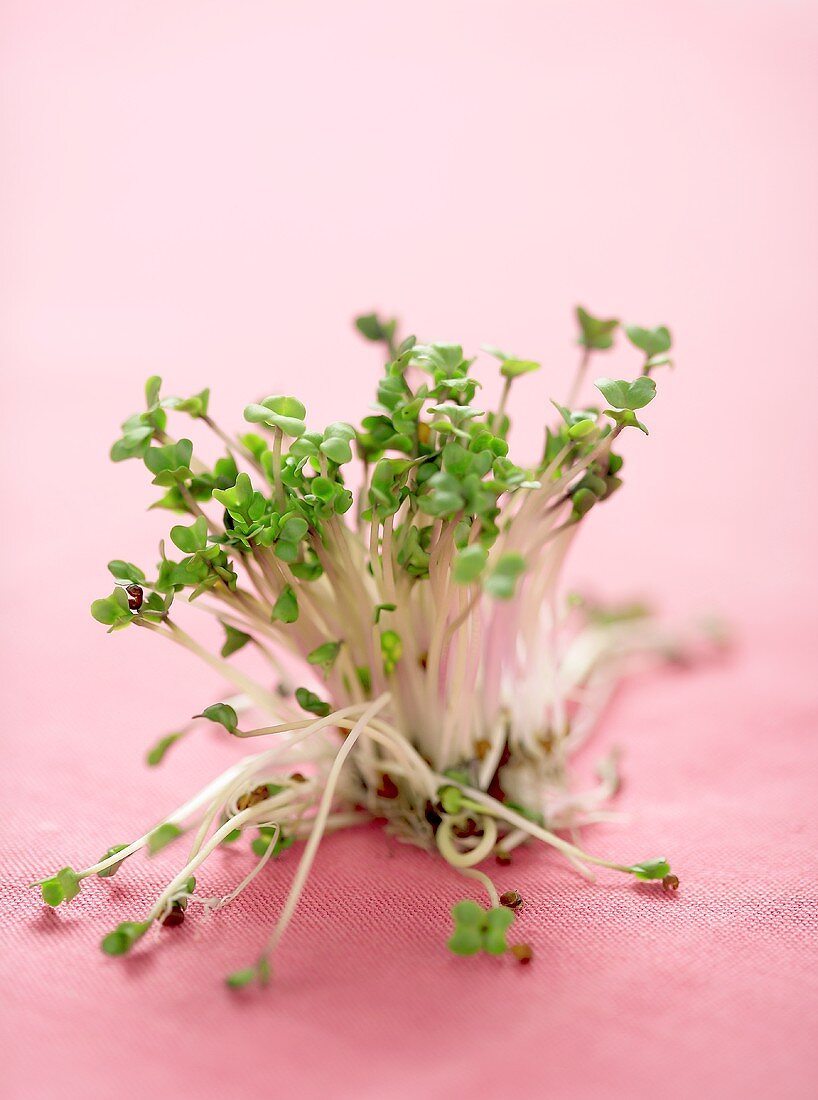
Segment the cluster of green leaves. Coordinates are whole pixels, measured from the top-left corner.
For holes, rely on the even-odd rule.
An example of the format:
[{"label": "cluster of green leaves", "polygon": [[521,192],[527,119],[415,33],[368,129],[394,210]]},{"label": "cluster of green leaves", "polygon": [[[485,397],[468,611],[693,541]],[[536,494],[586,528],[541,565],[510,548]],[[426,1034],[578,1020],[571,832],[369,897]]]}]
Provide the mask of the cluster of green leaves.
[{"label": "cluster of green leaves", "polygon": [[449,949],[455,954],[463,956],[470,956],[482,951],[491,955],[501,955],[509,949],[506,937],[507,932],[516,917],[511,909],[500,906],[484,909],[475,900],[463,899],[452,907],[452,916],[454,923],[454,931],[448,942]]},{"label": "cluster of green leaves", "polygon": [[[480,384],[471,375],[473,362],[456,343],[420,344],[412,335],[398,345],[396,321],[370,314],[357,318],[358,331],[384,346],[388,355],[372,412],[358,426],[336,421],[321,431],[308,430],[306,406],[293,395],[271,395],[245,407],[244,416],[254,430],[240,436],[238,446],[255,471],[240,471],[232,452],[221,456],[210,467],[194,455],[191,440],[167,435],[167,415],[170,409],[211,424],[207,389],[189,398],[162,397],[159,377],[147,380],[145,409],[126,420],[111,457],[140,459],[164,495],[154,505],[187,515],[192,522],[172,526],[169,540],[183,556],[177,561],[166,556],[163,543],[156,576],[149,581],[140,567],[120,559],[109,563],[117,588],[92,605],[92,615],[113,632],[140,618],[149,624],[167,620],[174,597],[183,591],[190,600],[215,589],[223,594],[237,591],[239,560],[271,552],[288,579],[270,609],[270,621],[284,628],[300,620],[299,592],[323,574],[320,554],[327,524],[353,507],[353,495],[345,482],[345,467],[358,456],[367,472],[359,506],[364,521],[395,524],[392,539],[397,566],[416,582],[428,576],[436,529],[442,521],[454,528],[453,582],[479,586],[495,600],[513,599],[528,563],[522,555],[490,553],[498,537],[504,502],[515,494],[538,489],[545,479],[559,480],[581,461],[588,467],[571,489],[571,522],[576,523],[621,485],[622,457],[599,446],[603,439],[627,426],[648,431],[637,415],[656,395],[651,371],[668,362],[671,337],[666,327],[644,328],[596,317],[580,306],[577,311],[579,340],[587,355],[607,351],[621,326],[628,341],[645,355],[641,375],[632,381],[601,377],[596,385],[608,406],[573,409],[557,405],[559,419],[547,429],[543,456],[534,467],[519,466],[509,456],[509,421],[503,410],[508,390],[541,364],[491,347],[504,382],[503,408],[487,415],[474,404]],[[380,607],[376,613],[384,673],[391,674],[399,661],[403,642],[395,632],[379,626]],[[230,656],[252,639],[244,632],[228,626],[222,656]],[[199,505],[210,500],[222,507],[222,523],[210,529]],[[303,692],[299,703],[310,713],[321,715],[324,701]],[[135,608],[123,586],[136,584],[147,590],[141,606]],[[307,658],[327,675],[333,661]],[[155,749],[154,759],[161,759],[171,740]],[[360,669],[361,682],[372,678],[369,668]]]},{"label": "cluster of green leaves", "polygon": [[[644,407],[653,400],[656,390],[655,381],[649,376],[656,367],[673,364],[668,354],[672,344],[671,334],[666,326],[647,328],[634,325],[623,325],[623,330],[629,342],[645,354],[641,376],[632,382],[605,378],[597,380],[596,385],[611,407],[604,412],[619,425],[636,427],[648,435],[647,428],[635,417],[635,411]],[[580,329],[579,343],[586,349],[586,354],[612,347],[616,330],[620,327],[619,319],[602,319],[595,317],[582,307],[577,308],[577,318]]]},{"label": "cluster of green leaves", "polygon": [[189,510],[189,497],[197,501],[208,500],[216,487],[228,487],[234,480],[237,473],[232,455],[217,460],[212,471],[201,469],[195,474],[192,470],[192,443],[187,438],[172,442],[166,435],[167,411],[172,410],[208,422],[209,390],[204,390],[190,398],[160,397],[161,379],[155,375],[145,383],[146,409],[128,418],[122,425],[123,435],[112,447],[111,456],[114,461],[140,457],[154,477],[152,483],[167,490],[154,506],[183,512]]},{"label": "cluster of green leaves", "polygon": [[190,600],[219,585],[225,586],[229,591],[235,591],[238,579],[237,574],[222,546],[209,540],[207,522],[204,516],[198,516],[190,526],[176,525],[171,528],[170,537],[174,545],[186,556],[177,562],[167,558],[164,554],[164,544],[157,579],[154,583],[155,591],[172,600],[174,593],[191,588]]},{"label": "cluster of green leaves", "polygon": [[[306,407],[296,396],[275,394],[245,406],[244,417],[250,427],[209,465],[201,459],[189,438],[172,438],[167,431],[170,410],[209,424],[226,443],[228,439],[210,420],[208,389],[187,398],[161,396],[161,379],[150,377],[145,388],[145,408],[126,420],[110,454],[114,461],[141,461],[161,495],[152,505],[186,518],[170,528],[169,541],[182,557],[169,559],[162,542],[155,575],[149,578],[139,566],[119,558],[108,564],[116,586],[111,594],[92,603],[92,617],[114,632],[136,621],[156,625],[167,621],[175,597],[182,592],[191,600],[208,591],[226,597],[237,594],[240,563],[261,563],[285,579],[269,608],[269,621],[282,631],[300,621],[306,588],[322,577],[336,521],[356,503],[346,481],[348,464],[359,458],[365,474],[357,506],[361,521],[372,523],[374,544],[389,525],[395,562],[414,583],[427,579],[440,528],[448,524],[453,543],[451,574],[454,584],[479,587],[494,600],[512,600],[529,563],[521,553],[492,553],[503,523],[504,506],[516,495],[540,489],[546,481],[569,485],[570,523],[577,523],[621,486],[622,459],[609,445],[624,428],[648,429],[637,416],[656,396],[655,369],[670,364],[671,337],[667,327],[643,328],[577,308],[583,374],[589,358],[611,349],[619,331],[643,356],[640,375],[632,380],[602,377],[595,384],[605,404],[571,408],[554,403],[558,414],[547,428],[541,459],[531,466],[517,465],[509,455],[509,419],[505,411],[510,389],[541,368],[539,362],[494,348],[485,349],[498,361],[503,387],[499,408],[487,413],[476,406],[479,384],[471,375],[473,362],[456,343],[419,343],[413,335],[398,343],[397,322],[371,313],[356,319],[360,334],[384,347],[387,357],[373,408],[357,427],[339,420],[319,431],[308,429]],[[487,909],[466,899],[453,908],[455,928],[448,947],[457,954],[503,954],[514,913],[504,906]],[[327,680],[346,644],[343,662],[369,694],[374,676],[342,638],[330,638],[302,656]],[[389,623],[395,604],[384,603],[374,609],[375,646],[386,677],[394,674],[404,656],[404,639]],[[454,770],[438,793],[439,812],[461,820],[482,810],[463,793],[470,774]],[[38,885],[49,906],[69,902],[80,890],[79,876],[68,866]],[[122,922],[102,943],[111,955],[125,954],[150,926],[147,922]],[[251,844],[256,856],[279,855],[294,839],[265,824]],[[321,718],[331,714],[331,703],[307,687],[298,687],[294,699],[305,713]],[[675,880],[665,859],[634,864],[626,870],[642,880]],[[147,836],[148,853],[156,853],[183,834],[178,825],[165,821]],[[199,715],[240,736],[235,709],[217,702]],[[254,638],[225,622],[221,656],[228,659]],[[258,965],[230,976],[227,983],[236,989],[270,975],[264,959]],[[147,761],[156,765],[183,733],[169,733],[152,748]],[[209,502],[220,508],[220,522],[206,519],[201,507]],[[508,807],[542,825],[542,816],[509,801]],[[120,860],[99,874],[107,878],[118,871]],[[119,844],[102,858],[115,856],[127,847]],[[570,476],[579,463],[584,467],[578,481]],[[239,838],[242,829],[233,829],[226,842]],[[268,783],[270,797],[284,789]]]},{"label": "cluster of green leaves", "polygon": [[255,547],[271,548],[277,558],[290,564],[297,562],[300,556],[300,545],[309,528],[309,522],[294,503],[292,508],[282,511],[277,501],[254,489],[249,475],[243,472],[237,475],[234,485],[228,488],[214,490],[213,496],[225,508],[225,545],[242,553],[247,553]]},{"label": "cluster of green leaves", "polygon": [[111,455],[112,461],[121,461],[129,458],[144,457],[152,440],[163,441],[167,420],[167,409],[186,413],[194,418],[207,417],[210,390],[204,390],[190,398],[185,399],[173,397],[162,399],[160,395],[161,379],[155,375],[147,380],[145,388],[146,409],[128,418],[122,425],[122,437],[112,446]]}]

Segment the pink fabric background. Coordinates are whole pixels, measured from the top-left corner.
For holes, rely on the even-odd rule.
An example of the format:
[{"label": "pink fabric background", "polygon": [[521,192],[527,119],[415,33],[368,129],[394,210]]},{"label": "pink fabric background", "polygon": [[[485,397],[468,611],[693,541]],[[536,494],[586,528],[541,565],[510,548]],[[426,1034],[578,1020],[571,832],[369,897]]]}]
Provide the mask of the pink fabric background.
[{"label": "pink fabric background", "polygon": [[[812,3],[503,3],[49,3],[6,0],[0,34],[4,168],[0,182],[4,470],[2,870],[3,1072],[9,1097],[217,1097],[234,1090],[320,1097],[558,1096],[809,1096],[816,1093],[816,718],[815,317],[818,169],[818,19]],[[180,393],[211,383],[220,417],[235,424],[247,399],[296,385],[316,422],[359,415],[373,385],[378,358],[351,333],[350,316],[373,305],[398,312],[424,337],[494,343],[546,363],[519,409],[518,441],[537,440],[549,393],[563,394],[574,357],[571,307],[577,301],[648,324],[668,322],[676,334],[679,370],[661,378],[649,438],[628,440],[627,490],[591,520],[571,575],[604,591],[654,593],[677,620],[711,609],[731,619],[740,638],[732,658],[692,675],[669,672],[645,679],[620,696],[595,750],[622,743],[628,779],[619,803],[632,821],[587,834],[592,850],[632,859],[668,852],[684,883],[676,898],[609,877],[590,887],[548,851],[528,851],[497,879],[529,899],[518,926],[538,952],[533,967],[449,958],[443,945],[461,880],[368,829],[326,841],[267,995],[229,996],[221,975],[248,960],[267,930],[295,860],[281,860],[235,906],[206,924],[193,921],[122,963],[99,954],[99,936],[158,887],[170,854],[87,888],[66,913],[45,911],[24,883],[66,861],[78,866],[151,821],[230,760],[235,748],[204,730],[153,773],[140,765],[146,746],[220,690],[203,668],[130,632],[109,638],[87,615],[112,556],[151,561],[161,526],[139,467],[108,465],[105,450],[153,371]],[[237,852],[209,872],[215,889],[246,865]]]}]

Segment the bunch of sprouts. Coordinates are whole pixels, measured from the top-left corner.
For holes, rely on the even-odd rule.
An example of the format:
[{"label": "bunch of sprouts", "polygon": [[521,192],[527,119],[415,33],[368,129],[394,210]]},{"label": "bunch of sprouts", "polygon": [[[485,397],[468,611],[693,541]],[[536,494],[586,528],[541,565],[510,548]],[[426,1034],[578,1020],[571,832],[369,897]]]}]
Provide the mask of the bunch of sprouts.
[{"label": "bunch of sprouts", "polygon": [[[578,826],[602,819],[617,782],[615,762],[608,759],[593,790],[573,794],[567,782],[567,760],[588,736],[633,656],[661,646],[656,627],[637,607],[609,610],[559,595],[564,558],[590,512],[620,489],[623,461],[614,448],[624,429],[648,430],[638,418],[657,392],[653,371],[669,362],[669,330],[623,327],[640,358],[632,380],[598,378],[594,403],[581,403],[591,358],[611,347],[620,323],[577,310],[581,359],[566,405],[556,404],[540,450],[520,465],[509,456],[509,406],[513,391],[540,364],[490,348],[503,380],[499,405],[486,413],[474,404],[479,386],[460,345],[398,341],[395,323],[370,314],[356,320],[361,335],[385,348],[387,359],[371,412],[358,426],[334,422],[321,431],[308,428],[304,406],[295,396],[267,396],[243,410],[251,430],[232,436],[211,418],[208,389],[186,399],[162,396],[159,377],[147,380],[145,409],[127,419],[110,457],[143,462],[161,496],[153,505],[179,514],[152,573],[122,559],[110,562],[114,591],[92,604],[93,617],[114,632],[131,626],[191,651],[233,687],[225,701],[209,704],[188,728],[163,738],[147,757],[153,765],[203,718],[257,747],[131,843],[116,845],[81,872],[67,867],[37,884],[49,906],[72,901],[86,878],[112,876],[137,852],[153,853],[184,836],[188,849],[172,879],[140,918],[120,924],[101,941],[105,953],[123,955],[155,924],[179,925],[192,902],[214,909],[232,902],[266,865],[298,841],[296,871],[269,935],[252,964],[227,978],[234,988],[268,979],[272,954],[292,919],[323,835],[376,818],[399,839],[434,853],[485,891],[486,906],[468,897],[454,906],[450,949],[460,955],[510,953],[527,963],[532,949],[506,939],[522,900],[515,890],[500,892],[481,863],[507,864],[516,845],[534,840],[555,848],[589,878],[597,865],[676,888],[678,881],[664,858],[617,864],[597,857],[576,844]],[[218,848],[248,840],[256,862],[228,896],[212,898],[198,892],[201,869]],[[169,433],[171,415],[188,417],[214,432],[223,453],[211,467],[200,460],[188,438]],[[209,651],[183,625],[189,604],[215,615],[225,632],[220,654]],[[246,647],[260,653],[271,671],[269,684],[248,676],[238,655]]]}]

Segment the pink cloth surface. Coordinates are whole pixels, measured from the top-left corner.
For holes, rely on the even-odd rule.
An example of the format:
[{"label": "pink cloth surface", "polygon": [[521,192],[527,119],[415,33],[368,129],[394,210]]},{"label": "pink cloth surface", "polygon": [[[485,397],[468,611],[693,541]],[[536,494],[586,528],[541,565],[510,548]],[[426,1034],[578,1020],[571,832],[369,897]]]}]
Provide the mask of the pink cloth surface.
[{"label": "pink cloth surface", "polygon": [[[132,1098],[276,1091],[308,1097],[492,1096],[813,1096],[816,1090],[817,706],[818,589],[816,585],[814,312],[818,272],[817,9],[806,4],[464,3],[375,4],[44,3],[6,3],[0,40],[5,163],[0,189],[4,493],[1,949],[4,1094],[16,1097]],[[579,772],[615,742],[623,747],[626,782],[616,804],[630,820],[586,831],[591,851],[628,860],[668,854],[683,883],[675,897],[604,873],[589,885],[549,850],[524,850],[496,880],[527,898],[517,930],[537,951],[532,966],[447,955],[448,911],[465,884],[430,858],[365,828],[326,840],[267,993],[229,994],[221,977],[251,959],[274,919],[296,860],[290,851],[225,912],[158,935],[126,961],[104,958],[98,940],[117,920],[138,915],[176,861],[174,849],[89,885],[67,911],[46,911],[25,884],[67,862],[77,867],[156,821],[236,756],[236,747],[210,729],[179,745],[159,771],[141,767],[146,747],[221,691],[208,671],[130,631],[109,638],[87,614],[113,556],[151,563],[168,518],[151,511],[144,470],[107,464],[106,448],[154,371],[182,394],[211,383],[220,421],[237,426],[244,403],[265,393],[297,390],[314,422],[359,417],[372,392],[378,358],[351,333],[349,317],[374,305],[399,312],[422,337],[497,344],[546,364],[516,405],[518,446],[538,447],[548,396],[564,394],[572,360],[574,302],[674,329],[678,364],[648,411],[651,436],[626,441],[626,488],[591,520],[570,569],[570,582],[615,595],[653,594],[671,622],[718,611],[738,638],[730,656],[700,669],[643,676],[621,693]],[[201,878],[216,893],[249,868],[247,854],[227,852]],[[625,349],[599,364],[599,374],[635,369]]]}]

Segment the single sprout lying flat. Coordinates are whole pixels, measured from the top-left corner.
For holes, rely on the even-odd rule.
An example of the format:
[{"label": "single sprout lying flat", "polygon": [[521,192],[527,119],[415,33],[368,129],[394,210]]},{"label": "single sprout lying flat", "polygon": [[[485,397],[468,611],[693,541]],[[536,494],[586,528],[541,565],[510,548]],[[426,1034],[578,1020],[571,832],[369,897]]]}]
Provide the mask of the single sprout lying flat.
[{"label": "single sprout lying flat", "polygon": [[[567,406],[557,403],[538,458],[523,466],[508,457],[510,392],[540,365],[491,348],[504,382],[498,408],[487,413],[474,406],[478,385],[460,346],[398,341],[396,323],[371,315],[357,319],[359,332],[389,351],[374,410],[357,428],[343,422],[309,431],[303,404],[292,396],[271,396],[245,407],[252,430],[233,438],[211,418],[208,389],[186,399],[161,396],[159,378],[148,379],[145,409],[126,420],[111,458],[143,461],[161,495],[152,505],[179,514],[152,574],[122,559],[110,562],[114,591],[92,604],[93,617],[113,631],[133,626],[194,652],[234,687],[236,695],[205,707],[192,722],[163,737],[147,755],[152,766],[205,718],[232,737],[267,740],[130,844],[118,844],[79,873],[67,866],[38,884],[48,906],[72,901],[88,876],[111,877],[137,851],[153,854],[186,834],[191,847],[179,870],[141,918],[120,923],[101,943],[108,955],[126,954],[155,923],[177,926],[193,901],[215,909],[231,902],[265,866],[298,840],[304,842],[290,889],[255,963],[228,977],[231,988],[269,980],[271,956],[293,915],[323,835],[376,817],[399,839],[433,852],[486,889],[488,908],[466,898],[454,906],[450,949],[458,955],[511,953],[522,964],[532,960],[531,947],[506,940],[524,901],[515,890],[499,891],[479,863],[509,864],[514,847],[533,838],[555,848],[588,878],[596,865],[676,889],[679,882],[664,859],[619,864],[598,858],[559,834],[605,818],[604,804],[618,786],[614,760],[602,762],[599,786],[578,795],[565,782],[568,759],[593,729],[617,682],[639,654],[664,651],[668,641],[638,605],[612,611],[557,595],[563,562],[587,514],[621,487],[622,457],[612,449],[624,428],[647,429],[637,416],[655,397],[654,369],[669,362],[669,330],[626,327],[626,337],[643,355],[636,379],[598,379],[602,403],[576,406],[592,355],[611,347],[620,322],[597,319],[580,307],[577,312],[583,353]],[[219,847],[244,841],[257,861],[227,897],[212,898],[195,892],[202,866]],[[184,414],[212,430],[224,452],[211,466],[201,460],[189,439],[169,435],[170,413]],[[207,650],[180,624],[185,603],[215,615],[225,631],[220,653]],[[269,664],[273,689],[244,673],[239,655],[248,646]],[[254,727],[250,716],[261,712],[269,724]]]}]

